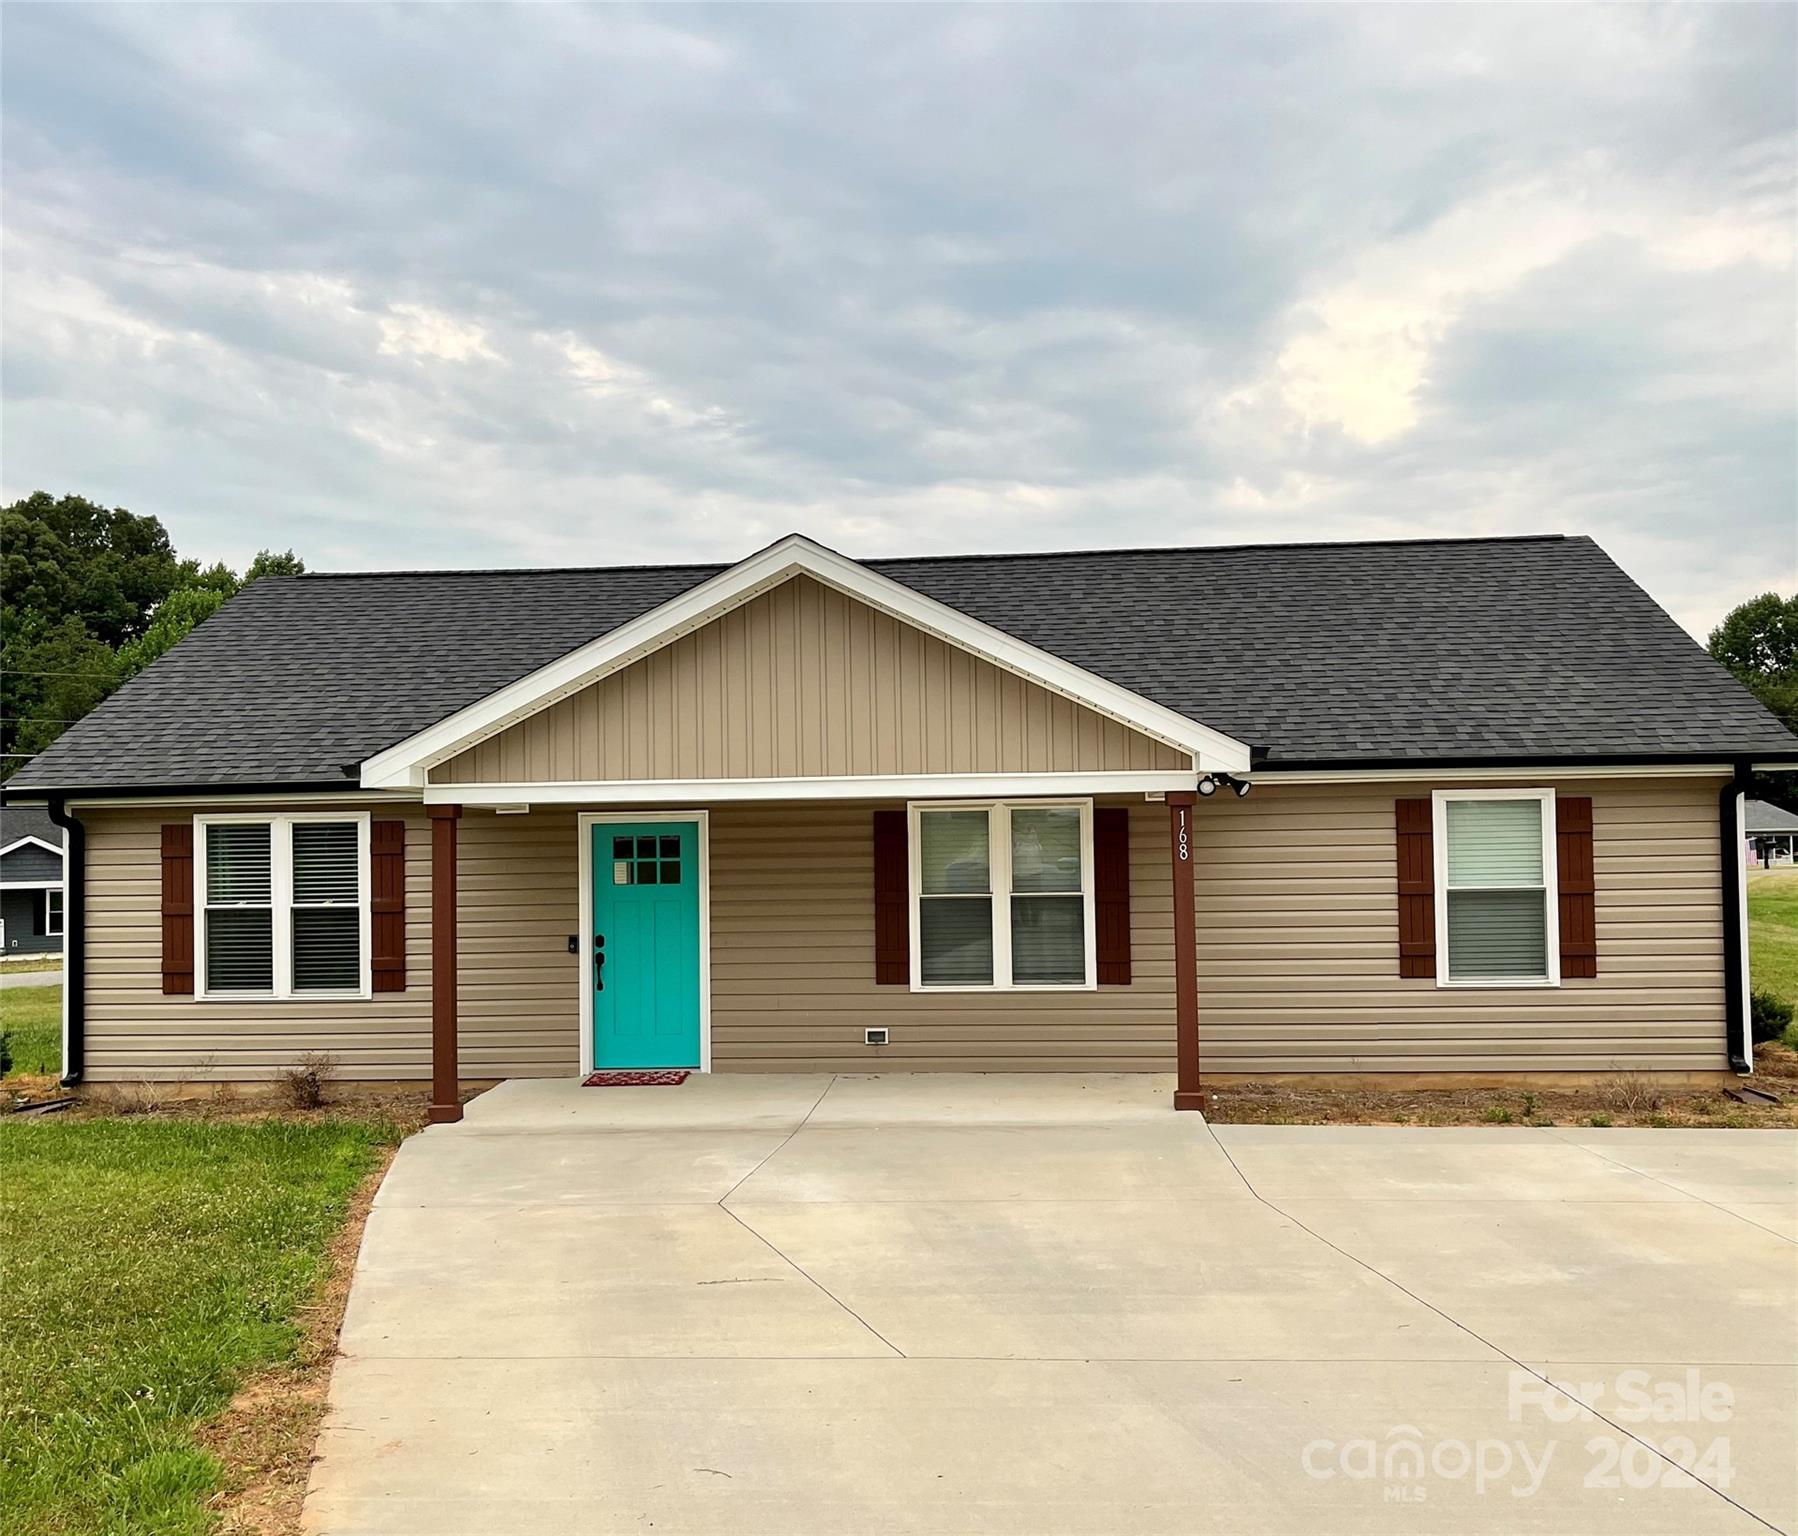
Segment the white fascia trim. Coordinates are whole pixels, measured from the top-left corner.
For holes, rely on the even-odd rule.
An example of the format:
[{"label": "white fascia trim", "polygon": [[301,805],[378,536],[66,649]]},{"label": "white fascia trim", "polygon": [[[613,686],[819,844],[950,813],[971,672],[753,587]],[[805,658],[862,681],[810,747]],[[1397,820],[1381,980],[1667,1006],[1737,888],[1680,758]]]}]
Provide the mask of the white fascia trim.
[{"label": "white fascia trim", "polygon": [[25,835],[0,848],[0,857],[3,857],[29,844],[37,847],[60,858],[63,854],[63,848],[35,835]]},{"label": "white fascia trim", "polygon": [[1234,772],[1248,768],[1248,746],[1006,634],[794,533],[714,577],[370,758],[361,765],[364,788],[421,786],[427,769],[565,696],[587,686],[802,573],[980,657],[1192,755],[1197,769]]},{"label": "white fascia trim", "polygon": [[45,890],[62,890],[65,883],[61,878],[53,880],[0,880],[0,890],[38,889]]},{"label": "white fascia trim", "polygon": [[1697,764],[1590,766],[1539,763],[1510,768],[1443,769],[1413,768],[1298,771],[1256,770],[1243,776],[1256,783],[1289,784],[1423,782],[1448,783],[1479,783],[1520,779],[1538,783],[1549,780],[1645,777],[1728,777],[1734,770],[1727,764]]},{"label": "white fascia trim", "polygon": [[1189,770],[1162,770],[1149,772],[1001,774],[639,781],[586,781],[426,786],[423,792],[425,803],[515,807],[522,804],[657,805],[683,801],[706,803],[803,800],[1025,798],[1192,789],[1195,775]]}]

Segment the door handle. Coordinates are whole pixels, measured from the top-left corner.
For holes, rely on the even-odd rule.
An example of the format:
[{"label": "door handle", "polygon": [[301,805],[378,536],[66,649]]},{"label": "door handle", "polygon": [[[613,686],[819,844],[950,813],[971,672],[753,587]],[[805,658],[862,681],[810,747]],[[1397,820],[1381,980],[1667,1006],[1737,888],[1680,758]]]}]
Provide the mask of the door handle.
[{"label": "door handle", "polygon": [[603,970],[606,957],[604,951],[604,935],[595,934],[594,939],[594,985],[596,991],[604,991]]}]

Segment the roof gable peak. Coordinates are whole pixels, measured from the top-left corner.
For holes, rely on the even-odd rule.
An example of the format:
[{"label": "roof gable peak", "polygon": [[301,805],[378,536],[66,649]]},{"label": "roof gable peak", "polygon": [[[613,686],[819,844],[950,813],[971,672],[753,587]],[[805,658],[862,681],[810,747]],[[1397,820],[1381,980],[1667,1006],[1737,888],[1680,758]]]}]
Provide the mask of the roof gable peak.
[{"label": "roof gable peak", "polygon": [[365,788],[418,787],[430,767],[616,671],[794,576],[805,574],[965,650],[1192,754],[1195,767],[1238,771],[1249,767],[1249,746],[969,616],[798,532],[787,534],[711,578],[367,759],[360,770]]}]

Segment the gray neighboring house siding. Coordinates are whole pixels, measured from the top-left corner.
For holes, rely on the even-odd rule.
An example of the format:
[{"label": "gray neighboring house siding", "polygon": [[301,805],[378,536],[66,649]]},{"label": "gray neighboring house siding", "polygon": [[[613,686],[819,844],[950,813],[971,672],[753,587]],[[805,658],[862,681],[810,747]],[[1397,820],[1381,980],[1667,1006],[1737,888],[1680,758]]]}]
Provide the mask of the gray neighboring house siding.
[{"label": "gray neighboring house siding", "polygon": [[42,810],[9,806],[0,811],[0,849],[11,848],[0,856],[0,919],[4,924],[4,953],[9,956],[62,953],[63,934],[49,932],[52,900],[60,901],[64,878],[62,855],[25,839],[32,838],[61,847],[63,834]]}]

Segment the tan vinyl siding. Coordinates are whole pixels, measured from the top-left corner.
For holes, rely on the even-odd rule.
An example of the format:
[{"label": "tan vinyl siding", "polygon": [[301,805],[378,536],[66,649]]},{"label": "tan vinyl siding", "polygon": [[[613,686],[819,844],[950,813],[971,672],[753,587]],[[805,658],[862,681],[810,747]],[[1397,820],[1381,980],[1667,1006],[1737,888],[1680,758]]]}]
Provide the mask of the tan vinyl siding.
[{"label": "tan vinyl siding", "polygon": [[[86,1075],[90,1081],[269,1078],[308,1051],[332,1054],[345,1080],[428,1077],[430,1062],[429,834],[422,806],[368,805],[357,805],[381,818],[406,820],[406,918],[407,990],[366,1000],[306,1001],[207,1000],[161,993],[160,827],[204,811],[252,809],[240,804],[203,804],[157,809],[92,809],[79,812],[87,831]],[[323,809],[316,803],[258,810]]]},{"label": "tan vinyl siding", "polygon": [[1197,821],[1197,883],[1202,1065],[1206,1072],[1264,1074],[1283,1072],[1599,1071],[1620,1068],[1716,1070],[1726,1067],[1720,860],[1716,802],[1720,780],[1510,781],[1592,797],[1599,976],[1550,988],[1441,988],[1433,979],[1398,979],[1394,798],[1429,795],[1431,785],[1259,786],[1247,800],[1204,805]]},{"label": "tan vinyl siding", "polygon": [[[1621,779],[1556,785],[1593,798],[1599,976],[1549,989],[1451,989],[1398,977],[1393,799],[1429,793],[1428,784],[1276,787],[1200,803],[1196,835],[1202,1061],[1206,1073],[1719,1070],[1725,1066],[1720,860],[1714,779]],[[720,1070],[1172,1070],[1174,1050],[1167,809],[1137,800],[1131,809],[1133,985],[1090,992],[924,993],[874,984],[872,803],[720,806],[710,815],[713,1063]],[[160,994],[159,827],[174,811],[89,811],[89,1066],[92,1079],[268,1076],[306,1050],[330,1050],[347,1078],[426,1077],[429,1069],[429,835],[419,807],[381,807],[408,822],[408,991],[355,1002],[209,1002]],[[470,809],[460,824],[461,1053],[466,1078],[572,1074],[578,1069],[581,960],[566,945],[580,931],[576,810],[506,816]],[[879,1051],[861,1044],[867,1024],[887,1025],[893,1044]]]},{"label": "tan vinyl siding", "polygon": [[435,783],[513,783],[1181,768],[1190,756],[801,575],[437,766],[430,773]]},{"label": "tan vinyl siding", "polygon": [[[733,807],[712,815],[713,1051],[718,1070],[1165,1070],[1174,1056],[1170,886],[1165,807],[1138,801],[1131,809],[1133,982],[1130,986],[1059,992],[925,993],[874,982],[872,806],[864,805]],[[868,1024],[891,1029],[890,1046],[871,1050],[861,1037]]]}]

